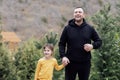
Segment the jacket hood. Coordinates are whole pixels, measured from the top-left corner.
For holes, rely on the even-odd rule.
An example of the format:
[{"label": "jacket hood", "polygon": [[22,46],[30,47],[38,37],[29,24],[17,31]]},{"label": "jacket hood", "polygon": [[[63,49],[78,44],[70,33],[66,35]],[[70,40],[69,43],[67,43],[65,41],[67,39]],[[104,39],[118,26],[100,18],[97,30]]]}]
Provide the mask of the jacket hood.
[{"label": "jacket hood", "polygon": [[75,24],[75,19],[71,19],[70,21],[69,19],[68,25],[72,26],[73,27],[80,27],[78,26],[83,27],[88,24],[86,23],[85,19],[83,19],[83,23],[80,25]]}]

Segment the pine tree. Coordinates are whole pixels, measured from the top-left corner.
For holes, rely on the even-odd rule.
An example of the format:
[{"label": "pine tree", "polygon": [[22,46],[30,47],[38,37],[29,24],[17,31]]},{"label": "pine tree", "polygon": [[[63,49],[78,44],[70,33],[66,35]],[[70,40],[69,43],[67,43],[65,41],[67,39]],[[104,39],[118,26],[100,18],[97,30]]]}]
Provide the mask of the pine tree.
[{"label": "pine tree", "polygon": [[57,34],[52,32],[50,32],[50,33],[46,35],[46,42],[49,43],[53,43],[51,44],[56,45],[57,41],[58,41],[57,38]]},{"label": "pine tree", "polygon": [[3,42],[2,41],[2,36],[0,33],[0,80],[14,80],[13,75],[14,77],[14,70],[12,69],[14,69],[12,57],[10,54],[10,53],[6,47],[5,46]]},{"label": "pine tree", "polygon": [[111,7],[110,5],[106,5],[102,10],[93,17],[92,18],[92,22],[94,23],[95,27],[99,33],[102,39],[102,47],[99,49],[95,51],[94,50],[93,57],[93,61],[94,65],[93,70],[97,70],[95,71],[93,71],[90,77],[90,80],[119,80],[120,78],[120,71],[119,73],[120,69],[120,59],[119,61],[120,53],[120,35],[118,31],[119,27],[116,23],[117,23],[117,21],[115,17],[109,14]]},{"label": "pine tree", "polygon": [[36,47],[36,40],[32,39],[31,39],[25,43],[19,48],[17,53],[15,55],[15,59],[16,73],[16,78],[17,76],[16,80],[33,80],[34,78],[35,73],[36,65],[39,59],[39,57],[40,59],[42,55],[41,50]]}]

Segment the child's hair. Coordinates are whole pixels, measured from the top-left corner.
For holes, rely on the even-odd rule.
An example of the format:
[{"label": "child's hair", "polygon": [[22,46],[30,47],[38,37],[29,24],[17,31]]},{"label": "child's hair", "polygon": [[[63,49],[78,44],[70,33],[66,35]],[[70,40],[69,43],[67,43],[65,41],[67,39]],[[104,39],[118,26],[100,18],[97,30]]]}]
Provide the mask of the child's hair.
[{"label": "child's hair", "polygon": [[54,47],[53,44],[49,43],[46,43],[43,48],[44,50],[47,46],[51,51],[54,51]]}]

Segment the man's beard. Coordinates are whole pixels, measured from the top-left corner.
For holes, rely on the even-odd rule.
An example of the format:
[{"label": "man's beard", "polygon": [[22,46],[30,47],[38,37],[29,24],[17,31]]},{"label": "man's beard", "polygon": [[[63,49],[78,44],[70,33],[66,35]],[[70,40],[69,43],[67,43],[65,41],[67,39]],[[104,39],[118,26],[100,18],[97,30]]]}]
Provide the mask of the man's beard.
[{"label": "man's beard", "polygon": [[76,19],[75,18],[75,22],[79,23],[84,20],[82,18],[78,20]]}]

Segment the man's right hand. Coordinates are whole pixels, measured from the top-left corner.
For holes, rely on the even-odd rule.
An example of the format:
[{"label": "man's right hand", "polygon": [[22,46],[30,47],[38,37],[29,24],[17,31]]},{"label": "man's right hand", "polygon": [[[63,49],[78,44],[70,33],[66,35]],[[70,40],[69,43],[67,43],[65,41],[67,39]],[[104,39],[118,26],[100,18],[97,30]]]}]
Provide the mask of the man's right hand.
[{"label": "man's right hand", "polygon": [[71,62],[69,60],[67,57],[63,57],[62,59],[62,63],[66,65]]}]

